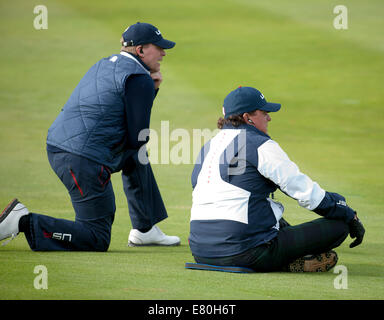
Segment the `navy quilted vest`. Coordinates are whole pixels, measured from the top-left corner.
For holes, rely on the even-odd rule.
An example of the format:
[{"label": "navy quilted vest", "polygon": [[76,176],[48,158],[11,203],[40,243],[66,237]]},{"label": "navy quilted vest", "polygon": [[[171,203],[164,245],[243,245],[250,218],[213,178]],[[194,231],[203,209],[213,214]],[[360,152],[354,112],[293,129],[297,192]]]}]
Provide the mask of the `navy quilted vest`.
[{"label": "navy quilted vest", "polygon": [[89,70],[80,81],[60,113],[49,129],[47,139],[47,144],[90,159],[107,166],[114,172],[118,170],[124,154],[125,139],[127,127],[125,115],[124,92],[126,79],[133,74],[150,74],[143,66],[130,55],[117,54],[102,59],[93,66]]}]

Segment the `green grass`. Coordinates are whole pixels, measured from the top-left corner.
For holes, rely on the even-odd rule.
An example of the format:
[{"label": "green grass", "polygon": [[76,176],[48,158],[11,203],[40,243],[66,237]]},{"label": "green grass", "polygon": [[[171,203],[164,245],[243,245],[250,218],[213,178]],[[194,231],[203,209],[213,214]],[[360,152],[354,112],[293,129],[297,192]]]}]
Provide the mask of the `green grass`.
[{"label": "green grass", "polygon": [[[169,215],[159,226],[167,233],[180,235],[183,245],[175,248],[126,248],[130,224],[126,202],[119,174],[113,176],[117,208],[110,249],[107,253],[31,252],[22,234],[0,250],[0,299],[384,299],[383,215],[384,195],[384,96],[383,92],[384,68],[383,3],[378,0],[366,2],[351,0],[345,3],[349,11],[349,30],[333,29],[333,7],[341,3],[329,0],[257,1],[242,0],[212,1],[178,1],[174,0],[135,2],[119,0],[103,1],[45,0],[49,15],[49,29],[37,31],[33,27],[33,8],[36,4],[26,0],[1,1],[0,6],[0,206],[4,207],[14,197],[18,197],[31,211],[73,220],[73,212],[66,191],[49,166],[45,152],[45,141],[47,130],[79,80],[94,62],[119,50],[119,37],[125,27],[138,21],[148,21],[159,27],[165,37],[177,42],[176,48],[168,51],[162,66],[164,80],[152,111],[151,127],[160,134],[160,121],[169,121],[170,129],[182,128],[191,133],[196,128],[214,129],[224,97],[240,84],[258,87],[270,101],[283,103],[282,110],[272,116],[269,132],[301,169],[327,190],[342,193],[362,219],[367,230],[364,244],[354,249],[348,249],[349,239],[337,249],[340,264],[348,268],[348,290],[334,289],[335,273],[309,274],[266,273],[247,275],[184,270],[184,263],[192,260],[188,245],[189,213],[191,202],[190,176],[192,165],[157,164],[153,166]],[[286,207],[285,218],[295,224],[317,218],[315,214],[298,207],[295,201],[278,193],[278,198]],[[45,265],[48,270],[48,290],[36,290],[33,286],[35,265]],[[171,149],[178,142],[170,142]]]}]

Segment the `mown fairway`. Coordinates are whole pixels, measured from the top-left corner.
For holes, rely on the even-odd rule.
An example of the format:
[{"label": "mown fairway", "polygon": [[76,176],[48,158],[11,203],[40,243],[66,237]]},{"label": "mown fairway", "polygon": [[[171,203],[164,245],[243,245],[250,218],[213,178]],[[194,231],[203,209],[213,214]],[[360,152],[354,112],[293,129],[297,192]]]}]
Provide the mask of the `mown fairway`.
[{"label": "mown fairway", "polygon": [[[147,1],[112,0],[108,1],[44,0],[37,2],[26,0],[0,0],[0,210],[15,196],[31,211],[72,220],[74,215],[66,190],[50,168],[45,151],[46,132],[75,86],[90,66],[101,58],[119,52],[119,36],[127,26],[138,21],[149,22],[159,27],[165,37],[176,42],[176,47],[168,52],[162,64],[163,82],[152,112],[151,128],[157,132],[161,145],[150,154],[159,154],[159,162],[153,166],[170,217],[159,225],[165,233],[180,235],[183,245],[173,248],[130,248],[126,247],[130,224],[127,207],[119,173],[112,177],[118,206],[108,253],[32,252],[22,234],[6,246],[0,247],[0,299],[384,299],[384,210],[384,141],[384,19],[384,5],[382,1],[281,0]],[[170,152],[182,140],[170,141],[161,135],[161,123],[165,121],[171,131],[184,128],[192,140],[193,129],[215,129],[224,97],[238,85],[258,87],[269,101],[282,103],[282,110],[274,115],[268,131],[301,169],[325,189],[343,194],[358,213],[366,228],[366,237],[362,245],[352,249],[348,248],[350,238],[338,249],[339,261],[348,270],[348,289],[334,289],[335,273],[309,274],[278,273],[242,275],[184,270],[184,263],[192,260],[188,245],[189,213],[191,202],[190,176],[193,160],[193,151],[184,163],[160,163],[161,152]],[[286,206],[285,217],[292,225],[317,218],[316,214],[300,208],[295,201],[279,193],[276,198]],[[48,30],[35,30],[33,9],[38,3],[48,7]],[[338,3],[348,7],[348,30],[335,30],[333,9]],[[34,289],[34,267],[42,264],[48,268],[48,290]]]}]

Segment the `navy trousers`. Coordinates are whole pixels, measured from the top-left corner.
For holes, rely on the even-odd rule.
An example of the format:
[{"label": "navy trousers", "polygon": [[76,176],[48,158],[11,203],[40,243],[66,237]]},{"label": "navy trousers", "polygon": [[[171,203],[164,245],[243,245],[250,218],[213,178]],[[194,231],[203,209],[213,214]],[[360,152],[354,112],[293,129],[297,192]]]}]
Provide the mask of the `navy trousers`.
[{"label": "navy trousers", "polygon": [[215,265],[230,266],[239,266],[251,268],[258,272],[282,271],[286,270],[288,264],[299,258],[309,254],[318,254],[326,252],[337,247],[342,244],[349,234],[349,227],[344,221],[338,220],[332,220],[324,218],[321,218],[294,226],[286,226],[280,229],[277,236],[272,241],[248,250],[246,252],[233,256],[218,258],[214,258],[194,257],[196,262]]},{"label": "navy trousers", "polygon": [[[112,226],[116,209],[115,202],[115,197],[111,181],[111,173],[108,168],[86,158],[65,152],[48,152],[48,158],[52,168],[68,190],[75,213],[75,221],[55,218],[37,213],[30,213],[30,229],[24,233],[31,248],[35,251],[59,251],[63,250],[76,251],[107,251],[110,243]],[[124,162],[122,173],[123,187],[127,198],[132,227],[136,229],[149,228],[168,217],[154,176],[150,164],[143,165],[139,161],[136,152]]]}]

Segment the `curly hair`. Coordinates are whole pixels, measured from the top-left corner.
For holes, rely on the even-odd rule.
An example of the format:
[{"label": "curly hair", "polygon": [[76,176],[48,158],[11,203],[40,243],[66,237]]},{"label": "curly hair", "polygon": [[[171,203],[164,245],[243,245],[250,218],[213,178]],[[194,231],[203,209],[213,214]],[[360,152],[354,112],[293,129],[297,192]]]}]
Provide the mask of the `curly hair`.
[{"label": "curly hair", "polygon": [[222,129],[225,124],[230,124],[235,127],[237,127],[241,125],[242,124],[246,123],[244,120],[242,115],[232,115],[225,119],[221,117],[220,117],[217,122],[217,127],[220,129]]}]

